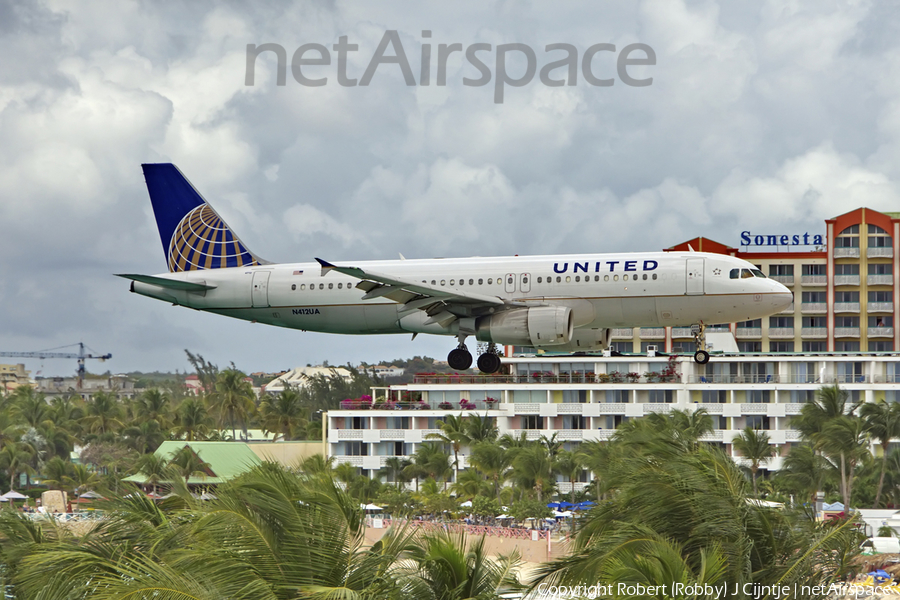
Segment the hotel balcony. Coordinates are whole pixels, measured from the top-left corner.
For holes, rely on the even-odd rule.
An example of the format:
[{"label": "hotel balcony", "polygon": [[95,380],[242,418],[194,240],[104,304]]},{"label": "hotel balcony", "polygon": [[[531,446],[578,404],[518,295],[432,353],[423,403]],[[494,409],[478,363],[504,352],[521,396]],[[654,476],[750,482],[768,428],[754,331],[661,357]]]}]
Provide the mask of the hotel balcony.
[{"label": "hotel balcony", "polygon": [[672,338],[694,338],[689,327],[672,327]]},{"label": "hotel balcony", "polygon": [[860,327],[836,327],[834,330],[834,338],[844,338],[848,337],[855,338],[860,338]]},{"label": "hotel balcony", "polygon": [[834,278],[834,284],[837,286],[860,286],[860,275],[836,275]]},{"label": "hotel balcony", "polygon": [[860,258],[860,247],[839,247],[834,249],[833,254],[834,258]]},{"label": "hotel balcony", "polygon": [[801,275],[801,285],[806,286],[827,286],[827,275]]},{"label": "hotel balcony", "polygon": [[869,247],[866,254],[867,258],[893,258],[893,247]]},{"label": "hotel balcony", "polygon": [[614,328],[611,332],[611,337],[617,339],[628,339],[633,338],[634,334],[633,332],[633,328]]},{"label": "hotel balcony", "polygon": [[782,284],[786,286],[794,286],[794,275],[770,275],[769,278]]},{"label": "hotel balcony", "polygon": [[801,337],[805,339],[827,339],[828,335],[827,327],[803,327],[801,330]]},{"label": "hotel balcony", "polygon": [[834,313],[860,313],[860,303],[856,302],[836,302],[834,305]]},{"label": "hotel balcony", "polygon": [[878,312],[893,313],[894,309],[893,302],[869,302],[866,306],[868,313],[874,313]]},{"label": "hotel balcony", "polygon": [[769,339],[793,339],[795,334],[794,333],[794,327],[776,327],[769,329],[768,334]]},{"label": "hotel balcony", "polygon": [[893,327],[868,327],[867,330],[867,336],[870,338],[894,338],[894,331]]},{"label": "hotel balcony", "polygon": [[737,327],[736,330],[736,337],[742,339],[762,339],[762,332],[761,328],[757,327]]},{"label": "hotel balcony", "polygon": [[801,304],[801,312],[805,314],[827,314],[827,303],[821,302],[805,302]]},{"label": "hotel balcony", "polygon": [[893,285],[893,276],[890,274],[882,274],[878,275],[867,275],[867,285]]},{"label": "hotel balcony", "polygon": [[665,328],[640,328],[640,339],[645,340],[665,340]]}]

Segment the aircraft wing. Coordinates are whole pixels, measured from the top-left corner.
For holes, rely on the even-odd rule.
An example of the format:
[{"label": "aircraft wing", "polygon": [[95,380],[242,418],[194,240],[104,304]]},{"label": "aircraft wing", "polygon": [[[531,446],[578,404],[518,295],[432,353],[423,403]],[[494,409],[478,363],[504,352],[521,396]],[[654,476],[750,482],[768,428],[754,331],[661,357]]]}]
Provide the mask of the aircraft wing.
[{"label": "aircraft wing", "polygon": [[322,267],[323,275],[332,270],[360,279],[356,287],[366,292],[362,300],[384,297],[404,305],[404,310],[410,311],[418,309],[424,310],[431,316],[444,312],[459,315],[471,315],[481,311],[477,309],[502,308],[534,305],[508,301],[498,297],[456,289],[448,289],[410,280],[399,279],[395,277],[354,267],[337,266],[321,259],[316,258]]}]

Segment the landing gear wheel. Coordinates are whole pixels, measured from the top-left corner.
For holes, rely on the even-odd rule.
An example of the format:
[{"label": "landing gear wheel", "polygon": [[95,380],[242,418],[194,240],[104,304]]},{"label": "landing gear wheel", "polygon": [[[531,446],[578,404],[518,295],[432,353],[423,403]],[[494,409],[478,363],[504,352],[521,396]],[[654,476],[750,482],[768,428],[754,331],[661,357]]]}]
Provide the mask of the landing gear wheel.
[{"label": "landing gear wheel", "polygon": [[705,350],[697,350],[694,355],[694,360],[699,364],[707,364],[710,359],[709,353]]},{"label": "landing gear wheel", "polygon": [[500,356],[492,352],[485,352],[478,357],[477,364],[478,368],[482,373],[489,374],[497,373],[501,366],[501,361]]},{"label": "landing gear wheel", "polygon": [[448,358],[448,363],[451,368],[455,370],[465,370],[469,369],[473,361],[472,356],[466,348],[456,348],[449,353]]}]

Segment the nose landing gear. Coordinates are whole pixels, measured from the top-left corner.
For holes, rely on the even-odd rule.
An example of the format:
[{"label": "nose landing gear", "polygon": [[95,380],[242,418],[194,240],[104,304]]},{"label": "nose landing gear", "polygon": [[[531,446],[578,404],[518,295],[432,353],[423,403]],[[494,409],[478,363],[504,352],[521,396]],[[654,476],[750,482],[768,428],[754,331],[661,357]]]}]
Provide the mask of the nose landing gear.
[{"label": "nose landing gear", "polygon": [[697,345],[697,349],[694,355],[694,360],[699,364],[707,364],[711,358],[706,344],[705,333],[705,324],[701,322],[691,326],[691,331]]}]

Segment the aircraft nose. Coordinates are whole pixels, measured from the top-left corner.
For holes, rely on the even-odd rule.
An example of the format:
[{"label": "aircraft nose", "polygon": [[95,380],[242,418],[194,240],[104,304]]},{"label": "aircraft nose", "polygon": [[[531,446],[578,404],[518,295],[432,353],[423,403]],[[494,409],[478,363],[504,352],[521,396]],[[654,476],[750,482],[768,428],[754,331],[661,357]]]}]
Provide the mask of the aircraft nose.
[{"label": "aircraft nose", "polygon": [[774,306],[778,311],[783,310],[790,306],[794,301],[793,293],[785,286],[779,282],[772,281],[775,288],[774,293],[772,296]]}]

